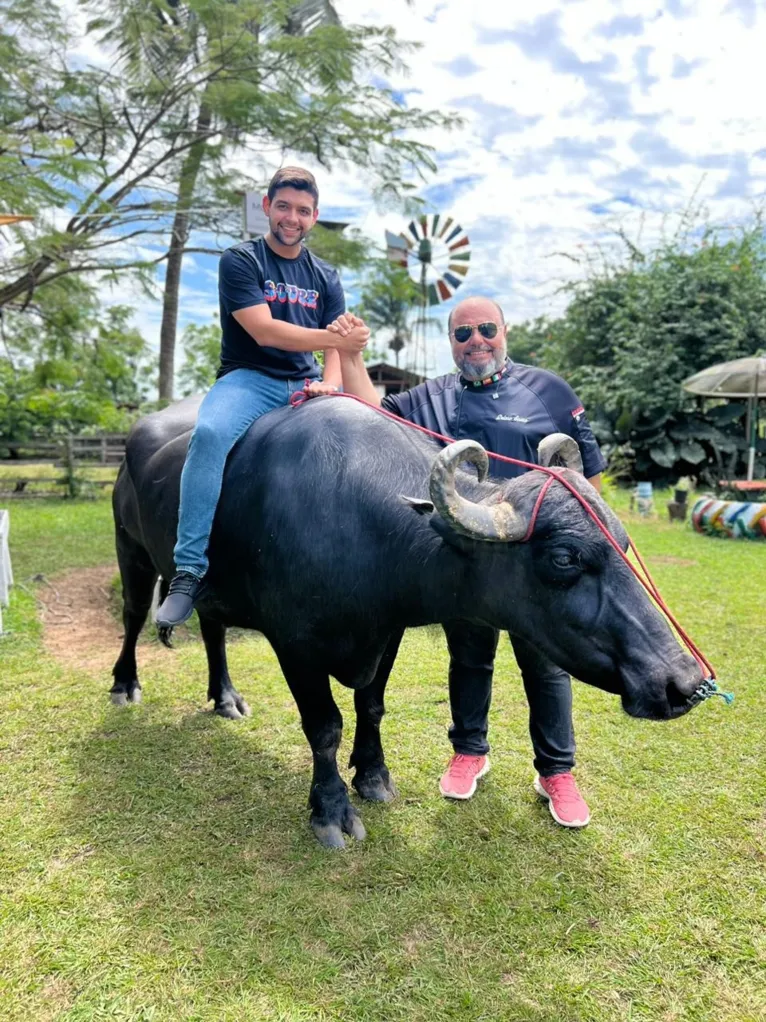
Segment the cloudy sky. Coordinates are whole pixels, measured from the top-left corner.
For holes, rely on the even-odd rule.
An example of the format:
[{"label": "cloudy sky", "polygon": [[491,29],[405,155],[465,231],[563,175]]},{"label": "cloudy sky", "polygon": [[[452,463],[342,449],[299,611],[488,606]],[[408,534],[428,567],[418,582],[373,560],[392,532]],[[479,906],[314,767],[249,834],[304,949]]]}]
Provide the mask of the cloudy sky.
[{"label": "cloudy sky", "polygon": [[[404,104],[459,112],[465,120],[464,128],[431,136],[439,171],[420,190],[429,211],[452,215],[468,232],[473,250],[468,279],[459,294],[482,293],[498,299],[511,322],[561,310],[557,286],[577,272],[577,266],[557,253],[577,254],[621,220],[634,235],[643,216],[645,238],[652,238],[697,196],[719,222],[736,223],[751,214],[766,190],[766,2],[759,0],[562,0],[554,4],[506,1],[502,9],[496,0],[337,0],[343,21],[394,25],[400,37],[423,44],[410,61],[410,75],[390,83]],[[318,169],[324,217],[347,220],[382,241],[384,226],[399,232],[406,224],[400,216],[378,214],[365,185],[351,169],[336,168],[331,176]],[[215,260],[196,256],[185,265],[181,322],[206,321],[217,310]],[[444,372],[450,365],[448,347],[435,338],[431,343],[431,370]],[[157,337],[158,310],[144,306],[137,317],[147,337]],[[343,278],[353,301],[353,278]],[[445,322],[450,306],[437,310]]]}]

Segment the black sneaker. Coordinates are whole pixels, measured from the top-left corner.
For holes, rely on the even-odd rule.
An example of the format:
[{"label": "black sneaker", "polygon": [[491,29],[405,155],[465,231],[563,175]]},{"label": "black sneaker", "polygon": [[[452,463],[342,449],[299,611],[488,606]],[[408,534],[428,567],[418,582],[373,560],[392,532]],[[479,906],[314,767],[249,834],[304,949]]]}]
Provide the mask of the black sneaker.
[{"label": "black sneaker", "polygon": [[194,609],[194,604],[204,589],[204,581],[189,572],[181,571],[176,573],[170,583],[167,596],[158,609],[155,619],[158,629],[169,629],[188,620]]}]

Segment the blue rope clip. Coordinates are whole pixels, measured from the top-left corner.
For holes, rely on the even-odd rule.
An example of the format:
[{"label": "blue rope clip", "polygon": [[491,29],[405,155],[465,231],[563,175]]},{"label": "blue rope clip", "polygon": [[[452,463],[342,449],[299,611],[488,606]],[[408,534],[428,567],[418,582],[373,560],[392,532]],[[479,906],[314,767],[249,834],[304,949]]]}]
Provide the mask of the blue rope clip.
[{"label": "blue rope clip", "polygon": [[689,702],[692,706],[696,706],[701,702],[714,696],[720,696],[728,706],[734,702],[734,694],[729,692],[725,692],[719,689],[716,682],[713,678],[705,678],[695,692],[689,698]]}]

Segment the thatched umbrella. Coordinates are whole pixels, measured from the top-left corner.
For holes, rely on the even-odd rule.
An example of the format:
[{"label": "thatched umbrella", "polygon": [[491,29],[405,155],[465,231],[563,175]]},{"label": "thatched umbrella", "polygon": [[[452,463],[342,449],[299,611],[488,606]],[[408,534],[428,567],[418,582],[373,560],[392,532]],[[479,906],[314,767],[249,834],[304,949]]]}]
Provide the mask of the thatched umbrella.
[{"label": "thatched umbrella", "polygon": [[758,401],[766,396],[766,355],[762,354],[746,357],[711,366],[686,379],[681,386],[689,392],[701,396],[725,398],[747,398],[747,421],[746,430],[749,441],[747,480],[752,480],[753,476],[758,426]]}]

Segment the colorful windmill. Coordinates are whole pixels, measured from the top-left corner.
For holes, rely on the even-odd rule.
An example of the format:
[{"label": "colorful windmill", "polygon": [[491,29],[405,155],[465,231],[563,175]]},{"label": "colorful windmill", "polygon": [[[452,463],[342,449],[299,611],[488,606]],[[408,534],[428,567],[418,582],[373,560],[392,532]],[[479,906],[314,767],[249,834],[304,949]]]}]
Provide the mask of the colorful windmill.
[{"label": "colorful windmill", "polygon": [[445,217],[438,213],[422,215],[409,223],[406,231],[398,234],[386,231],[387,256],[390,261],[407,269],[411,277],[419,285],[421,298],[419,313],[413,329],[415,371],[421,371],[425,375],[428,369],[425,334],[428,322],[426,311],[428,307],[436,306],[451,299],[466,277],[470,260],[470,242],[465,230],[451,217]]},{"label": "colorful windmill", "polygon": [[408,269],[413,279],[421,286],[424,305],[434,306],[451,299],[467,274],[470,260],[470,241],[463,228],[452,219],[437,213],[424,215],[410,222],[406,232],[396,235],[386,230],[388,257],[391,261]]}]

